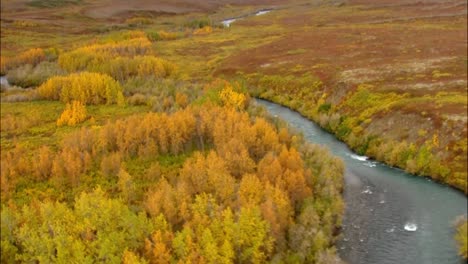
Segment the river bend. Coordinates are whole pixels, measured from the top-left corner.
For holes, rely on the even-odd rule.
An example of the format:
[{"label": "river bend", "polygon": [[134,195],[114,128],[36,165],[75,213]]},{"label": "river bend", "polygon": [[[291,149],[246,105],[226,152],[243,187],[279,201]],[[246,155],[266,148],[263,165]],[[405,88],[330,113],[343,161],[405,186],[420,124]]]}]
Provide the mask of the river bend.
[{"label": "river bend", "polygon": [[262,100],[256,100],[258,104],[263,105],[271,115],[276,116],[288,122],[289,126],[295,130],[302,133],[307,141],[325,146],[335,155],[340,157],[345,163],[345,187],[344,196],[346,207],[343,223],[342,237],[337,246],[340,257],[348,263],[353,264],[456,264],[466,263],[458,256],[454,235],[453,221],[459,216],[467,214],[467,199],[464,194],[448,186],[436,183],[426,178],[413,176],[400,170],[355,154],[343,143],[314,123],[303,117],[296,112],[276,104]]}]

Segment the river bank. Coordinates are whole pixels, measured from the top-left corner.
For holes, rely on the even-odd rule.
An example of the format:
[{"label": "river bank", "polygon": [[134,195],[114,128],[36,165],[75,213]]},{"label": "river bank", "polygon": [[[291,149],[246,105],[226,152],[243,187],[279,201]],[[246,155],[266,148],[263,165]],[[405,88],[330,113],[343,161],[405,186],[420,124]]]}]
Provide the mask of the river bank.
[{"label": "river bank", "polygon": [[454,231],[452,224],[456,217],[466,213],[467,200],[464,194],[446,185],[441,185],[429,179],[413,176],[399,169],[389,167],[379,162],[370,160],[363,156],[355,155],[344,143],[339,141],[332,135],[294,111],[270,102],[259,100],[259,104],[265,106],[270,113],[287,121],[291,127],[303,133],[306,140],[328,147],[333,154],[343,159],[346,165],[344,198],[346,203],[346,207],[342,231],[342,238],[338,244],[339,255],[346,261],[352,263],[464,263],[458,255],[453,237]]}]

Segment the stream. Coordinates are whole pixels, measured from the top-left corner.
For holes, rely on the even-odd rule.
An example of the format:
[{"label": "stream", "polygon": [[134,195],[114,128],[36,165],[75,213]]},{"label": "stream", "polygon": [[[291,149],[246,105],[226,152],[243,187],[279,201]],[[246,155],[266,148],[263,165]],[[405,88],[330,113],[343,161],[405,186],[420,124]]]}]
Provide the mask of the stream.
[{"label": "stream", "polygon": [[223,27],[230,27],[232,23],[238,20],[244,19],[244,18],[252,16],[258,16],[266,14],[270,12],[272,10],[262,10],[258,11],[253,14],[240,17],[226,19],[220,22],[225,26]]},{"label": "stream", "polygon": [[265,107],[271,115],[276,116],[288,122],[290,127],[302,133],[307,141],[325,146],[335,155],[341,158],[345,163],[346,168],[344,177],[345,183],[344,197],[346,205],[341,239],[337,245],[338,253],[343,260],[351,264],[384,264],[388,263],[397,264],[452,264],[465,263],[457,254],[457,248],[454,239],[455,230],[452,223],[458,216],[467,214],[467,197],[462,193],[448,186],[436,183],[427,178],[414,176],[400,170],[355,154],[343,143],[311,121],[303,117],[298,113],[277,104],[257,99],[257,103]]}]

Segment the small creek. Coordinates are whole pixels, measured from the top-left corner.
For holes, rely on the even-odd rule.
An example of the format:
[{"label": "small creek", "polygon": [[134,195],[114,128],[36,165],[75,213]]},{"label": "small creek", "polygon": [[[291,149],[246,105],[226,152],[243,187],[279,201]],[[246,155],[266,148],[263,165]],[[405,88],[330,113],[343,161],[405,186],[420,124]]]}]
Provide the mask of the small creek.
[{"label": "small creek", "polygon": [[221,21],[222,24],[226,27],[230,27],[233,22],[243,19],[247,17],[254,16],[258,16],[266,14],[270,12],[272,10],[262,10],[258,11],[252,15],[248,15],[235,18],[231,18]]},{"label": "small creek", "polygon": [[451,264],[466,263],[458,256],[454,235],[453,221],[459,216],[467,214],[467,198],[463,193],[444,185],[436,183],[426,178],[414,176],[400,170],[355,154],[343,143],[314,123],[288,108],[262,100],[256,100],[258,104],[263,105],[269,113],[288,122],[290,127],[302,133],[309,142],[326,146],[333,154],[341,158],[345,163],[345,187],[344,196],[346,207],[343,223],[342,237],[337,246],[339,254],[343,260],[351,264],[397,264]]}]

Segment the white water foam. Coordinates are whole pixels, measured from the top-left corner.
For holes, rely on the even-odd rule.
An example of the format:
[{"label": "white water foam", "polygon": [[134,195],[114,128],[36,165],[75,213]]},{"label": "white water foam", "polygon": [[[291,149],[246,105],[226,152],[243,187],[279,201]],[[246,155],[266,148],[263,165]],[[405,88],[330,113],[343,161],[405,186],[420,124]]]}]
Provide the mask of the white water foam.
[{"label": "white water foam", "polygon": [[367,162],[362,165],[372,168],[377,166],[376,162]]},{"label": "white water foam", "polygon": [[369,159],[368,158],[367,156],[362,156],[355,154],[346,154],[353,159],[361,161],[365,161]]},{"label": "white water foam", "polygon": [[360,193],[364,194],[370,194],[374,193],[371,191],[369,185],[368,187],[367,185],[365,190]]},{"label": "white water foam", "polygon": [[418,228],[416,224],[414,223],[409,222],[404,225],[404,229],[407,231],[413,232],[417,230]]}]

